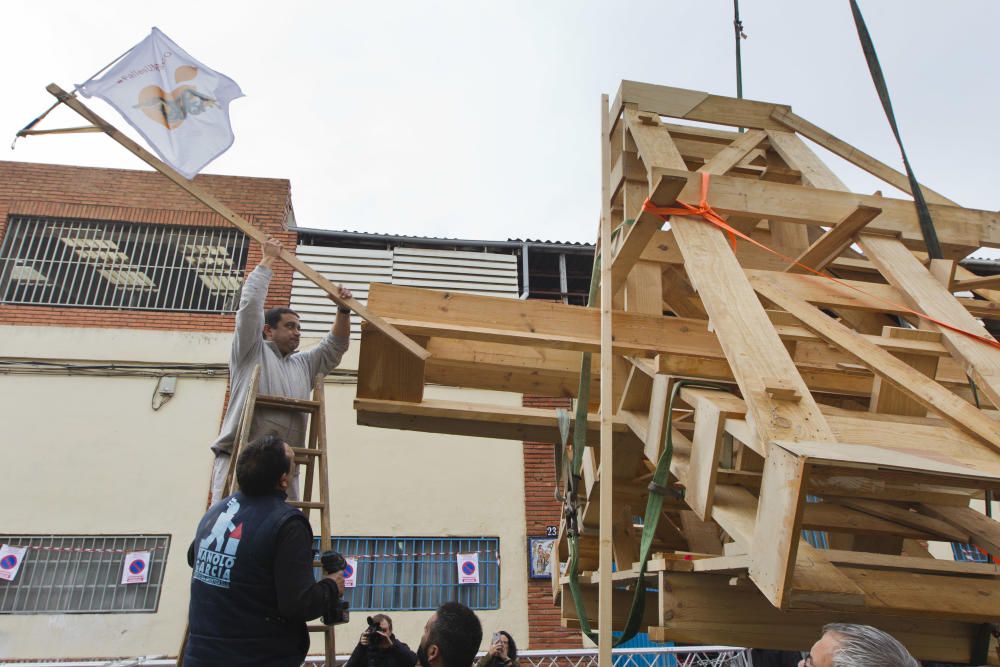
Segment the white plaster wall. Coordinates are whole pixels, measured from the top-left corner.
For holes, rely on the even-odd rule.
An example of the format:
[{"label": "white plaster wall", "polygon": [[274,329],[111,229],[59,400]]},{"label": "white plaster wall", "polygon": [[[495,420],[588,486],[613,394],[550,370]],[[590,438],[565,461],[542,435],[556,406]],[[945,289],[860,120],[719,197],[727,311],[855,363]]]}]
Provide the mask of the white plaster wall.
[{"label": "white plaster wall", "polygon": [[[204,506],[211,459],[208,446],[218,431],[227,378],[180,378],[175,397],[156,412],[149,406],[157,381],[153,378],[0,375],[0,421],[5,427],[3,502],[0,506],[0,531],[39,534],[169,533],[172,537],[159,608],[156,614],[10,615],[0,616],[0,658],[36,658],[176,654],[186,618],[190,572],[184,555]],[[481,612],[486,639],[495,628],[507,628],[516,638],[527,636],[527,601],[522,448],[518,442],[418,433],[357,426],[353,409],[354,385],[330,381],[326,388],[334,534],[385,536],[499,536],[501,549],[501,609]],[[0,357],[56,360],[226,363],[230,335],[60,327],[0,327]],[[517,395],[429,387],[428,397],[519,405]],[[430,611],[392,613],[397,635],[415,649]],[[365,612],[356,612],[352,623],[337,630],[338,652],[349,652],[363,628]],[[341,367],[356,368],[356,340]],[[320,638],[314,637],[313,652],[321,650]]]}]

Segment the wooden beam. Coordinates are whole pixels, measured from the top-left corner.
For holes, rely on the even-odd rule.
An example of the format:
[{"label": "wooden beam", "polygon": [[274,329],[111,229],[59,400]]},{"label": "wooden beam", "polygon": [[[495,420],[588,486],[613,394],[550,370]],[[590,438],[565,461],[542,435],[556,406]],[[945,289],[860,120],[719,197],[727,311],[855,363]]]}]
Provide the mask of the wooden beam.
[{"label": "wooden beam", "polygon": [[704,92],[623,80],[611,108],[610,117],[615,120],[621,113],[624,105],[633,103],[639,111],[651,112],[663,116],[754,129],[785,129],[784,124],[772,118],[771,113],[776,109],[791,109],[787,106],[763,102],[708,94]]},{"label": "wooden beam", "polygon": [[[612,423],[614,413],[613,396],[612,301],[616,291],[612,283],[612,262],[601,261],[600,276],[600,370],[600,448],[601,469],[606,472],[613,470]],[[611,666],[613,607],[612,571],[613,567],[613,474],[605,474],[600,489],[599,567],[600,575],[598,601],[599,664]],[[608,116],[608,95],[602,95],[600,116],[602,128],[601,135],[602,199],[600,235],[601,248],[607,253],[611,249],[610,162],[610,122]],[[615,258],[620,257],[628,242],[627,236]],[[630,231],[629,237],[635,232],[639,224],[638,219]],[[624,267],[626,261],[623,257],[619,266]],[[629,270],[634,259],[627,264]],[[634,257],[642,251],[640,247]]]},{"label": "wooden beam", "polygon": [[[771,118],[806,137],[842,158],[899,189],[912,195],[908,178],[903,174],[795,114],[788,108],[777,107],[771,114]],[[922,184],[921,189],[928,203],[948,205],[956,205],[950,200]]]},{"label": "wooden beam", "polygon": [[821,272],[846,250],[853,242],[856,234],[881,213],[881,209],[860,205],[813,243],[800,255],[796,259],[796,263],[788,266],[785,270],[791,273],[808,273],[800,264]]},{"label": "wooden beam", "polygon": [[949,523],[889,504],[873,500],[846,498],[838,498],[833,501],[841,505],[926,532],[935,535],[936,539],[964,543],[968,543],[970,538],[969,532],[954,528]]},{"label": "wooden beam", "polygon": [[[958,302],[950,292],[949,286],[941,283],[899,241],[862,234],[860,238],[860,243],[865,253],[890,283],[905,296],[909,305],[915,309],[951,325],[994,341],[985,327]],[[968,373],[994,405],[1000,405],[1000,349],[991,346],[930,322],[923,322],[929,328],[940,332],[945,345],[956,359],[963,363]]]},{"label": "wooden beam", "polygon": [[718,153],[704,164],[698,171],[716,175],[726,174],[767,138],[767,134],[759,130],[751,130],[745,133],[738,135],[732,143],[725,147]]},{"label": "wooden beam", "polygon": [[795,133],[775,130],[769,130],[767,134],[770,146],[789,166],[799,171],[802,175],[803,184],[809,187],[830,190],[837,190],[848,191],[847,187],[833,172]]},{"label": "wooden beam", "polygon": [[752,278],[752,285],[760,294],[794,315],[808,328],[821,337],[856,356],[862,364],[923,405],[966,432],[979,438],[1000,453],[1000,424],[990,419],[977,409],[889,353],[868,342],[865,338],[829,317],[818,309],[800,300],[788,296],[777,284],[762,276]]},{"label": "wooden beam", "polygon": [[[55,84],[50,84],[46,89],[61,102],[89,121],[114,140],[165,176],[180,188],[231,223],[253,239],[263,244],[269,239],[267,234],[233,211],[214,196],[180,174],[150,153],[91,110],[78,99]],[[339,285],[334,284],[291,252],[281,249],[280,258],[323,290],[337,305],[349,308],[381,331],[410,353],[422,360],[430,355],[425,349],[390,325],[353,298],[345,299],[339,296]]]},{"label": "wooden beam", "polygon": [[918,506],[919,511],[947,522],[970,534],[972,538],[972,543],[991,554],[995,558],[1000,557],[1000,522],[968,507],[945,507],[926,503]]},{"label": "wooden beam", "polygon": [[[928,414],[926,408],[913,400],[876,375],[873,383],[869,411],[878,413],[924,417]],[[917,329],[906,329],[898,327],[885,327],[882,332],[885,337],[940,342],[940,333]],[[924,355],[909,355],[897,354],[896,356],[932,380],[937,376],[938,358]]]},{"label": "wooden beam", "polygon": [[[708,202],[721,215],[831,227],[860,205],[882,208],[882,214],[867,227],[873,232],[893,235],[900,234],[905,242],[914,249],[925,249],[912,201],[886,197],[812,188],[733,176],[712,176]],[[1000,247],[1000,212],[981,210],[938,204],[928,204],[948,258],[960,258],[981,246]],[[677,198],[689,202],[698,202],[700,195],[700,175],[675,166],[662,166],[659,175],[687,178],[688,183]]]},{"label": "wooden beam", "polygon": [[[414,402],[419,403],[423,397],[425,360],[409,353],[392,339],[366,322],[362,327],[361,349],[359,354],[358,371],[357,397]],[[414,342],[426,344],[426,339],[418,339]]]},{"label": "wooden beam", "polygon": [[952,284],[950,291],[954,292],[963,291],[971,291],[989,288],[1000,288],[1000,274],[994,275],[982,276],[957,280]]}]

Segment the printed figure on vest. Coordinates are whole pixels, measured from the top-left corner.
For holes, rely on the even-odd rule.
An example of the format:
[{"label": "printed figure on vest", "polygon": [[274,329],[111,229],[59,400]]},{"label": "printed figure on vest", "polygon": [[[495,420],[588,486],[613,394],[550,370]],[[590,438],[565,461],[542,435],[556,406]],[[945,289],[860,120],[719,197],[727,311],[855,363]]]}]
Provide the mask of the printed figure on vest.
[{"label": "printed figure on vest", "polygon": [[213,505],[201,520],[187,556],[193,569],[189,610],[189,636],[183,657],[186,667],[218,666],[299,667],[307,654],[309,642],[306,621],[334,612],[345,587],[342,570],[315,581],[313,565],[313,533],[303,513],[286,503],[286,493],[291,483],[294,454],[288,444],[271,434],[250,442],[238,457],[236,472],[239,491]]},{"label": "printed figure on vest", "polygon": [[481,644],[483,635],[480,621],[474,612],[466,606],[458,602],[447,602],[439,607],[427,621],[417,654],[421,667],[469,667],[473,662]]},{"label": "printed figure on vest", "polygon": [[344,667],[413,667],[417,661],[417,655],[404,643],[398,640],[393,633],[392,619],[387,615],[383,614],[377,614],[369,617],[369,626],[362,634],[358,643]]},{"label": "printed figure on vest", "polygon": [[[331,330],[316,347],[304,352],[297,352],[300,340],[299,316],[289,308],[273,308],[264,313],[264,307],[274,262],[279,256],[281,245],[275,238],[262,245],[262,260],[248,277],[243,287],[238,310],[229,366],[230,376],[230,397],[220,434],[211,447],[215,454],[212,483],[212,503],[220,498],[229,469],[231,453],[242,409],[246,401],[254,368],[260,366],[258,394],[300,399],[309,399],[316,375],[325,375],[338,366],[349,345],[350,327],[350,310],[339,308]],[[304,413],[258,408],[255,412],[249,433],[248,441],[270,434],[276,435],[293,446],[305,446],[307,417]],[[297,465],[288,494],[293,501],[299,498]],[[341,287],[340,298],[351,298],[351,291]]]}]

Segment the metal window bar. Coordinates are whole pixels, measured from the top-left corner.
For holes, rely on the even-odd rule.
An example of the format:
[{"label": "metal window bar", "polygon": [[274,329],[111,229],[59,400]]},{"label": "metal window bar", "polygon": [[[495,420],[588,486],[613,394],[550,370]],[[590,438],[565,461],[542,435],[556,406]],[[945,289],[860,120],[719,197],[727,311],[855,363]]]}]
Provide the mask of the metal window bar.
[{"label": "metal window bar", "polygon": [[[345,598],[354,610],[398,611],[403,610],[432,610],[449,600],[458,600],[473,609],[498,609],[500,572],[499,553],[499,539],[495,537],[434,538],[430,537],[335,537],[332,548],[347,557],[357,558],[356,587],[345,590]],[[460,553],[478,553],[480,582],[476,584],[458,584],[456,555]],[[318,538],[313,547],[319,551]]]},{"label": "metal window bar", "polygon": [[[120,535],[98,536],[63,535],[0,535],[0,543],[29,548],[14,581],[0,580],[0,614],[137,613],[152,613],[157,611],[170,541],[170,535]],[[134,551],[150,551],[148,582],[144,583],[121,584],[125,554]]]},{"label": "metal window bar", "polygon": [[140,223],[70,220],[13,215],[0,248],[0,303],[14,304],[216,313],[234,312],[237,306],[247,260],[248,236],[235,228],[191,227]]}]

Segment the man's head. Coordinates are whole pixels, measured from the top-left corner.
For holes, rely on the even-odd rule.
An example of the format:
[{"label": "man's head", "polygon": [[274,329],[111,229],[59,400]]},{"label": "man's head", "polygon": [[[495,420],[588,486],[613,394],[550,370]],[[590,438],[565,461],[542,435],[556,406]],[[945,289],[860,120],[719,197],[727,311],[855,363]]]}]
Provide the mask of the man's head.
[{"label": "man's head", "polygon": [[378,631],[383,636],[375,637],[371,637],[369,641],[377,648],[385,649],[391,646],[391,641],[385,637],[391,637],[393,633],[392,618],[385,614],[376,614],[369,618],[371,622],[378,626]]},{"label": "man's head", "polygon": [[239,456],[236,469],[237,482],[241,491],[248,496],[259,496],[287,489],[293,472],[294,454],[289,445],[275,435],[265,435],[247,444]]},{"label": "man's head", "polygon": [[297,313],[289,308],[283,307],[268,309],[265,314],[265,322],[263,330],[263,336],[265,340],[272,341],[282,355],[289,355],[298,348],[300,340],[300,332],[299,317]]},{"label": "man's head", "polygon": [[836,623],[824,626],[822,637],[813,646],[808,656],[799,663],[800,667],[866,667],[872,665],[883,667],[919,667],[919,663],[911,656],[903,645],[887,633],[867,625],[843,624]]},{"label": "man's head", "polygon": [[448,602],[438,608],[426,623],[424,633],[417,651],[419,661],[422,667],[467,667],[472,664],[482,640],[482,629],[480,621],[474,612],[463,604],[456,602]]}]

